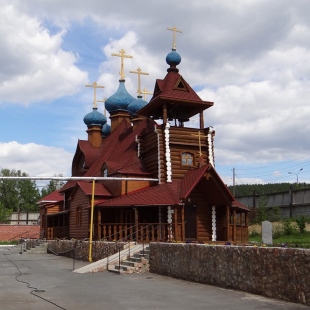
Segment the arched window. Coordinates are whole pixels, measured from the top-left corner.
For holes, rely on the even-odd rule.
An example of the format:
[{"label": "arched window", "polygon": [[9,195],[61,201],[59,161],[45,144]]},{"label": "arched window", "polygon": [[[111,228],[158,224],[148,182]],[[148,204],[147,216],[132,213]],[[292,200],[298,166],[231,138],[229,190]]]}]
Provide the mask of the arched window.
[{"label": "arched window", "polygon": [[194,156],[193,154],[188,152],[183,152],[181,156],[182,166],[193,166],[194,164]]}]

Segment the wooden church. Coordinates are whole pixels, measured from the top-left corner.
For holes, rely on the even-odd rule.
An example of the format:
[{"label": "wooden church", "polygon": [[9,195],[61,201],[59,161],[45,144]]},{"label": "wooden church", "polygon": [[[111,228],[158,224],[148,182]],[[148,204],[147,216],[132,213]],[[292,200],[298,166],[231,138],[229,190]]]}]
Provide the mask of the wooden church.
[{"label": "wooden church", "polygon": [[[44,198],[39,202],[41,217],[41,236],[49,239],[62,238],[88,239],[92,235],[92,240],[118,240],[122,239],[140,241],[210,242],[229,241],[236,243],[248,241],[248,209],[234,198],[215,170],[214,149],[214,139],[215,133],[212,127],[205,127],[204,111],[213,106],[213,102],[203,101],[180,74],[177,67],[181,61],[181,57],[177,52],[173,41],[173,48],[166,58],[168,66],[166,77],[156,80],[153,95],[149,103],[143,100],[140,85],[141,68],[134,72],[138,74],[138,98],[133,97],[126,91],[123,61],[127,57],[124,50],[114,56],[121,56],[121,68],[119,86],[116,92],[105,101],[105,107],[110,115],[110,126],[105,115],[97,111],[96,98],[96,88],[101,87],[94,83],[94,110],[83,118],[87,128],[88,140],[79,140],[72,164],[72,176],[78,179],[68,181],[59,191]],[[188,126],[190,118],[199,116],[199,127],[195,128]],[[96,182],[83,179],[83,177],[97,177]]]}]

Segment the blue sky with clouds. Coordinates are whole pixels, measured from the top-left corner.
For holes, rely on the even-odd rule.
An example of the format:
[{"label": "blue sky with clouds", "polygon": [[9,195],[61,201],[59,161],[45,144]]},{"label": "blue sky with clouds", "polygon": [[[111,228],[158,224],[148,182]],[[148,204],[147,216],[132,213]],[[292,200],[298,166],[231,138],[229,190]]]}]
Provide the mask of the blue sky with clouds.
[{"label": "blue sky with clouds", "polygon": [[[189,3],[172,0],[159,0],[155,2],[132,1],[58,0],[49,1],[31,0],[3,0],[0,15],[0,38],[2,47],[0,57],[0,168],[20,169],[34,176],[70,175],[71,163],[78,139],[86,139],[86,127],[82,119],[92,109],[93,91],[83,85],[96,81],[106,87],[98,92],[98,99],[111,96],[118,87],[120,64],[119,58],[110,56],[122,49],[135,58],[125,60],[126,87],[132,96],[136,96],[137,76],[128,72],[140,68],[150,76],[142,76],[142,87],[152,91],[157,78],[164,78],[167,67],[165,57],[171,49],[172,33],[166,27],[177,26],[183,33],[177,35],[177,50],[182,57],[180,72],[185,79],[198,93],[202,99],[215,102],[214,107],[205,111],[205,127],[213,126],[216,132],[215,141],[215,159],[216,169],[227,184],[232,184],[232,169],[236,168],[236,183],[296,182],[297,172],[300,182],[310,182],[310,145],[309,141],[310,119],[310,40],[310,2],[303,0],[293,2],[286,0],[238,0],[234,1],[214,0],[194,0]],[[194,117],[189,126],[197,127],[198,123]],[[99,103],[99,110],[103,111],[103,105]]]}]

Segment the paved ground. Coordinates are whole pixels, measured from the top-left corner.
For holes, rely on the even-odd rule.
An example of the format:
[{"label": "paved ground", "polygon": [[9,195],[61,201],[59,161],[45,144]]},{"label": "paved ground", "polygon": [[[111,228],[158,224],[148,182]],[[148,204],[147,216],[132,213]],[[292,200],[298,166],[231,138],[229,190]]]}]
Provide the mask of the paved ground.
[{"label": "paved ground", "polygon": [[[76,310],[99,310],[178,309],[231,310],[266,309],[270,310],[286,309],[290,310],[309,309],[309,307],[266,298],[241,292],[223,289],[206,285],[182,281],[153,274],[117,275],[108,272],[84,274],[72,273],[73,263],[72,259],[65,258],[48,254],[19,254],[19,249],[15,248],[10,250],[0,247],[0,309],[9,310],[53,310],[57,309]],[[82,267],[85,263],[77,262],[75,268]]]}]

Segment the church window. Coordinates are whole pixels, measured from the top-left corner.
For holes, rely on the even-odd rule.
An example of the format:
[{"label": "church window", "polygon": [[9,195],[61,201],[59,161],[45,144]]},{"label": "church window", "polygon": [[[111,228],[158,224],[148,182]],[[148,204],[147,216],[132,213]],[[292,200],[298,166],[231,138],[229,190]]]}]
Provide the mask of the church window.
[{"label": "church window", "polygon": [[183,152],[181,158],[182,162],[182,166],[193,166],[194,164],[194,158],[193,154],[192,154],[188,152]]}]

